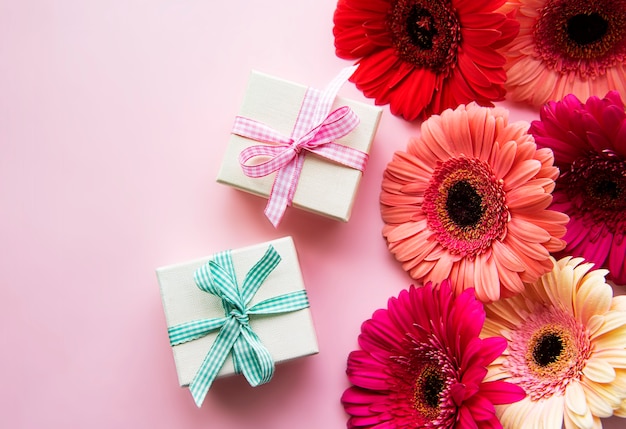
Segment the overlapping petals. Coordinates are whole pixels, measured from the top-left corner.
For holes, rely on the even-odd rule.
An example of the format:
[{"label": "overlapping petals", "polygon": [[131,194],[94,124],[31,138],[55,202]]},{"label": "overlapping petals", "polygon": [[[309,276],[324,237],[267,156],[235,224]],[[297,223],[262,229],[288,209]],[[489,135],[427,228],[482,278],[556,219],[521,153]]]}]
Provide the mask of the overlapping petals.
[{"label": "overlapping petals", "polygon": [[620,284],[626,284],[626,241],[624,237],[626,230],[626,115],[623,102],[617,92],[611,91],[604,98],[590,97],[584,104],[573,95],[566,96],[562,101],[549,103],[541,109],[540,120],[532,122],[530,130],[539,145],[551,149],[555,156],[555,163],[562,173],[557,181],[552,208],[568,214],[570,219],[564,239],[567,243],[564,254],[582,257],[610,270],[609,278]]},{"label": "overlapping petals", "polygon": [[437,284],[447,278],[451,279],[457,293],[474,286],[478,298],[483,301],[492,301],[521,292],[525,282],[532,282],[553,268],[548,254],[562,249],[565,244],[561,238],[565,233],[566,215],[547,209],[551,202],[558,171],[553,165],[553,155],[549,149],[538,149],[524,122],[508,123],[508,110],[482,107],[472,103],[431,117],[422,124],[420,137],[411,140],[406,152],[396,152],[384,173],[380,200],[382,217],[385,223],[383,230],[390,250],[414,279]]},{"label": "overlapping petals", "polygon": [[453,428],[501,427],[495,415],[494,405],[511,403],[524,397],[522,390],[515,385],[499,381],[483,382],[487,366],[500,355],[507,342],[501,337],[478,339],[485,316],[482,304],[475,299],[471,289],[455,297],[447,281],[435,289],[429,284],[421,288],[412,287],[401,292],[397,298],[390,298],[387,309],[377,310],[370,319],[363,323],[359,341],[361,349],[351,352],[348,361],[347,374],[353,386],[347,389],[341,399],[349,417],[348,428],[392,428],[425,427]]},{"label": "overlapping petals", "polygon": [[334,29],[336,53],[339,57],[358,60],[360,66],[351,79],[367,97],[374,98],[377,104],[389,104],[392,112],[409,120],[441,112],[447,108],[474,101],[482,105],[491,105],[492,101],[504,99],[505,73],[503,67],[505,60],[498,50],[512,40],[518,31],[518,23],[507,15],[494,12],[505,0],[468,1],[460,0],[339,0],[334,16]]},{"label": "overlapping petals", "polygon": [[525,427],[567,428],[602,428],[600,419],[613,415],[626,416],[626,296],[613,297],[612,289],[605,281],[606,270],[592,270],[592,265],[579,258],[566,257],[556,262],[554,269],[536,282],[528,285],[522,295],[486,305],[487,318],[482,333],[487,338],[495,333],[507,337],[508,345],[504,353],[489,366],[488,380],[510,381],[524,388],[528,396],[518,403],[495,407],[505,429]]},{"label": "overlapping petals", "polygon": [[610,90],[617,90],[622,96],[626,96],[626,0],[509,0],[500,11],[509,13],[513,11],[520,24],[519,35],[502,50],[507,59],[505,66],[507,77],[505,86],[511,99],[539,106],[550,100],[560,100],[567,94],[574,94],[583,100],[592,95],[601,95]]}]

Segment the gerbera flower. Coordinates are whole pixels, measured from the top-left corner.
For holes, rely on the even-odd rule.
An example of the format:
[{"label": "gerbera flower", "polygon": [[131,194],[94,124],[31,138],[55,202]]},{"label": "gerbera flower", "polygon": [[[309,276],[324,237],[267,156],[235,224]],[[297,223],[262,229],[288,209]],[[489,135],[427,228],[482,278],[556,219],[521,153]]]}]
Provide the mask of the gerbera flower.
[{"label": "gerbera flower", "polygon": [[515,297],[486,305],[487,318],[481,335],[489,337],[495,333],[507,337],[508,345],[506,351],[489,366],[488,380],[505,380],[523,387],[528,396],[518,403],[496,408],[504,428],[561,428],[602,428],[600,419],[614,414],[625,415],[626,407],[626,314],[624,310],[624,298],[613,298],[612,289],[605,281],[606,270],[591,270],[593,264],[583,263],[583,259],[567,257],[556,262],[553,270],[534,283],[528,285],[523,293]]},{"label": "gerbera flower", "polygon": [[512,40],[518,31],[518,23],[513,19],[495,11],[505,0],[468,1],[464,0],[339,0],[334,16],[334,29],[336,53],[340,58],[359,59],[360,66],[350,79],[367,97],[374,98],[377,104],[389,104],[392,113],[411,120],[442,111],[447,108],[474,101],[484,105],[491,105],[491,101],[503,99],[505,92],[503,86],[506,76],[503,67],[505,59],[497,50]]},{"label": "gerbera flower", "polygon": [[561,100],[565,94],[573,93],[583,100],[594,94],[604,94],[611,89],[618,90],[622,95],[626,95],[626,0],[509,0],[502,11],[514,10],[520,25],[519,36],[503,50],[507,57],[507,80],[505,86],[513,100],[527,102],[534,105],[541,105],[550,100]]},{"label": "gerbera flower", "polygon": [[348,428],[416,428],[420,427],[447,428],[501,428],[495,414],[494,404],[507,404],[524,398],[523,390],[515,385],[499,381],[484,382],[486,367],[506,348],[506,340],[497,336],[482,340],[478,338],[485,318],[483,306],[474,296],[472,290],[467,290],[456,298],[447,281],[435,290],[429,283],[421,288],[411,287],[388,301],[388,309],[379,309],[363,324],[359,340],[360,350],[351,352],[348,359],[347,373],[352,386],[343,393],[342,402],[350,416]]},{"label": "gerbera flower", "polygon": [[582,257],[610,270],[609,278],[620,284],[626,284],[626,199],[626,115],[623,102],[617,92],[612,91],[603,99],[591,96],[584,105],[574,95],[569,95],[560,102],[551,102],[542,109],[539,121],[533,121],[530,131],[534,136],[538,145],[551,148],[555,155],[555,162],[562,174],[557,181],[552,208],[567,213],[570,217],[567,233],[564,238],[568,244],[563,253]]},{"label": "gerbera flower", "polygon": [[566,215],[546,209],[552,201],[551,193],[558,171],[553,165],[553,155],[549,149],[537,149],[533,137],[527,133],[528,124],[524,122],[509,123],[506,109],[479,107],[474,103],[430,117],[421,125],[421,137],[410,140],[407,152],[396,152],[384,173],[381,197],[381,210],[384,223],[383,232],[390,250],[415,280],[437,283],[449,277],[457,291],[475,286],[477,298],[485,302],[523,291],[523,282],[532,282],[553,267],[548,253],[560,250],[566,244],[560,239],[565,233]]}]

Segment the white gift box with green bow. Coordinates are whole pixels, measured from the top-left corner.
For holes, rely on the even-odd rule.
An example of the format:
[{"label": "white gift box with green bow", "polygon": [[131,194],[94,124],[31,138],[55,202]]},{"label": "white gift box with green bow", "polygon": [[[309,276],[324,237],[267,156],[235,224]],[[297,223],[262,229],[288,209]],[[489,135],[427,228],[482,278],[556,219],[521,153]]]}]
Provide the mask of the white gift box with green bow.
[{"label": "white gift box with green bow", "polygon": [[189,386],[195,401],[200,406],[214,378],[241,372],[252,385],[264,384],[271,378],[275,363],[317,353],[318,345],[295,247],[290,237],[216,254],[210,257],[156,269],[171,343],[180,385]]}]

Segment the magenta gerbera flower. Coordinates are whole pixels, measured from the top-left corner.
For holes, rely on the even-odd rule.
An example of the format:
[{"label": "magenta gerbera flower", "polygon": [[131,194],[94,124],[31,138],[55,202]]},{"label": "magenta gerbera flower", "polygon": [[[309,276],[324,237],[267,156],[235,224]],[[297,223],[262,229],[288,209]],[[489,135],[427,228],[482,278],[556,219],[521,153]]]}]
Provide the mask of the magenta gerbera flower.
[{"label": "magenta gerbera flower", "polygon": [[348,428],[414,428],[421,427],[446,428],[502,428],[495,414],[494,405],[513,403],[524,398],[523,390],[515,385],[500,381],[484,382],[486,367],[498,357],[506,347],[506,339],[499,337],[478,339],[485,317],[483,306],[475,297],[472,289],[465,290],[456,299],[447,279],[436,289],[430,283],[421,288],[412,287],[402,291],[398,297],[389,299],[388,309],[379,309],[362,326],[359,342],[361,349],[351,352],[348,361],[347,374],[353,386],[347,389],[342,396],[343,407],[351,416],[348,422]]},{"label": "magenta gerbera flower", "polygon": [[540,114],[540,121],[534,121],[529,130],[534,136],[538,145],[551,148],[555,157],[555,165],[559,167],[561,175],[557,181],[552,208],[568,214],[570,219],[564,240],[568,243],[562,254],[578,256],[610,270],[609,278],[620,284],[626,284],[626,241],[624,237],[626,230],[626,114],[622,100],[617,92],[611,91],[602,99],[596,96],[589,98],[585,104],[571,94],[559,102],[551,102],[544,106]]}]

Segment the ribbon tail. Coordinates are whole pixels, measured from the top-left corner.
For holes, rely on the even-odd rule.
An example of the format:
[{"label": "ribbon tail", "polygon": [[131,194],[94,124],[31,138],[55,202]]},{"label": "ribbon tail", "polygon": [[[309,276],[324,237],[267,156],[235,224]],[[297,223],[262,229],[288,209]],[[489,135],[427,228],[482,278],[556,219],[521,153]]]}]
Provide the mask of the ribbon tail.
[{"label": "ribbon tail", "polygon": [[294,161],[288,164],[277,172],[268,200],[264,213],[275,228],[279,225],[285,213],[287,206],[291,205],[292,200],[295,193],[295,188],[299,178],[303,161],[303,155],[298,155]]},{"label": "ribbon tail", "polygon": [[343,85],[352,75],[358,67],[358,65],[354,65],[342,69],[337,76],[331,80],[320,95],[320,99],[317,105],[313,116],[314,118],[314,123],[320,123],[330,110],[338,92]]},{"label": "ribbon tail", "polygon": [[223,327],[219,332],[216,339],[197,372],[189,387],[191,393],[197,406],[201,406],[208,391],[224,363],[241,332],[240,324],[235,318],[231,318]]},{"label": "ribbon tail", "polygon": [[289,184],[288,199],[288,205],[291,205],[294,197],[299,180],[300,174],[302,170],[304,163],[304,153],[303,153],[297,157],[295,161],[294,170],[294,175],[292,176],[292,180]]},{"label": "ribbon tail", "polygon": [[234,344],[233,353],[236,355],[240,370],[251,386],[255,387],[270,381],[273,375],[275,366],[272,357],[257,335],[253,332],[249,326],[244,326],[241,330],[241,335]]}]

